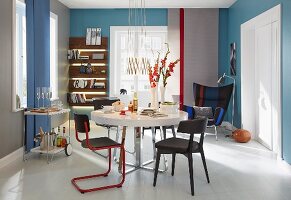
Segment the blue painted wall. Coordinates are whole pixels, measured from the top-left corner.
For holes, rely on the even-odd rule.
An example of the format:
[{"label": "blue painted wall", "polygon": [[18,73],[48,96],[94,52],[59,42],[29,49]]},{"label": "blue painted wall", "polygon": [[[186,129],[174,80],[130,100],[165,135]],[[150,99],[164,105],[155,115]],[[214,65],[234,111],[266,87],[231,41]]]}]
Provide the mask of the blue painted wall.
[{"label": "blue painted wall", "polygon": [[[86,35],[86,28],[91,27],[100,27],[102,30],[102,36],[110,37],[110,26],[128,26],[128,9],[70,9],[70,37],[80,37]],[[150,26],[167,26],[168,22],[168,14],[167,16],[168,9],[146,9],[146,24]]]},{"label": "blue painted wall", "polygon": [[[236,108],[235,125],[240,127],[241,121],[241,87],[240,83],[241,79],[240,75],[241,71],[241,60],[240,55],[241,51],[240,34],[240,25],[245,22],[267,10],[281,3],[282,7],[282,112],[282,121],[283,143],[283,156],[285,160],[291,164],[291,114],[290,116],[291,110],[291,78],[291,58],[290,54],[291,50],[291,1],[289,0],[238,0],[235,4],[230,7],[228,11],[228,42],[227,49],[231,42],[236,42],[237,46],[237,76],[236,76],[238,84],[237,83]],[[225,72],[229,73],[228,61],[224,60],[225,64],[221,64],[220,67],[219,72]],[[221,46],[220,50],[223,48]]]},{"label": "blue painted wall", "polygon": [[[225,71],[226,68],[229,68],[229,59],[228,46],[229,48],[228,41],[228,17],[229,19],[228,13],[228,9],[224,8],[220,9],[219,10],[219,41],[218,62],[219,66],[218,67],[218,78],[222,76]],[[226,115],[225,116],[224,121],[230,121],[231,123],[231,109],[232,111],[231,103],[228,108],[228,111]]]}]

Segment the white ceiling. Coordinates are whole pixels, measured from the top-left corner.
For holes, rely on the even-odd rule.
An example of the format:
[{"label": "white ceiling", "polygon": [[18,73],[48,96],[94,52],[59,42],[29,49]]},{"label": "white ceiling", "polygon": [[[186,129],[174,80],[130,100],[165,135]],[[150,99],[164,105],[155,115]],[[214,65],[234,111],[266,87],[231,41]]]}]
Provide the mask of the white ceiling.
[{"label": "white ceiling", "polygon": [[[231,6],[236,0],[146,0],[146,7],[151,8],[227,8]],[[128,8],[129,0],[58,0],[70,8],[124,8]]]}]

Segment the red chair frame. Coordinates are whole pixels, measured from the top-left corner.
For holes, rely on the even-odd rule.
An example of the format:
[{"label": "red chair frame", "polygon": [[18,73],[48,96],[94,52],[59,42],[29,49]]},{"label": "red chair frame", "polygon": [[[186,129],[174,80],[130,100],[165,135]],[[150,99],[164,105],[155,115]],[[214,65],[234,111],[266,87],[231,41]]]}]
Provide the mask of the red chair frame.
[{"label": "red chair frame", "polygon": [[[108,149],[109,153],[109,157],[108,155],[109,161],[108,170],[104,173],[93,175],[89,175],[81,177],[77,177],[72,179],[71,182],[77,190],[83,194],[89,192],[90,192],[107,189],[112,188],[121,188],[125,180],[125,152],[124,143],[116,145],[100,147],[97,148],[92,146],[89,141],[89,135],[88,126],[87,122],[84,122],[86,133],[86,142],[87,146],[91,151],[102,150]],[[108,176],[111,170],[111,149],[113,148],[120,148],[122,159],[122,171],[121,169],[122,178],[121,182],[116,184],[103,186],[94,188],[83,189],[78,186],[77,182],[83,180],[90,179],[103,176],[104,177]],[[76,126],[76,121],[75,123],[75,132],[77,141],[81,143],[82,142],[79,138],[78,136],[78,132]]]}]

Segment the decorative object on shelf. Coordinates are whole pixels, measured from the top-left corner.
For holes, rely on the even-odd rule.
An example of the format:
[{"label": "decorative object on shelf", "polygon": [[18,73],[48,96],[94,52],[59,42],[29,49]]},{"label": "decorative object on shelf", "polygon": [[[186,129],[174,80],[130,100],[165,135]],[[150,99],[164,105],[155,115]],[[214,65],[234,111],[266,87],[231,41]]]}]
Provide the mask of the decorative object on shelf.
[{"label": "decorative object on shelf", "polygon": [[68,101],[70,103],[86,103],[86,96],[85,94],[73,93],[68,93],[68,97],[67,95]]},{"label": "decorative object on shelf", "polygon": [[86,35],[86,45],[101,45],[101,28],[87,28]]},{"label": "decorative object on shelf", "polygon": [[97,82],[95,79],[94,81],[93,88],[99,89],[97,88],[102,89],[106,88],[105,87],[105,83],[103,82]]},{"label": "decorative object on shelf", "polygon": [[82,80],[75,80],[73,84],[74,88],[86,88],[87,86],[87,80],[86,80],[80,79]]},{"label": "decorative object on shelf", "polygon": [[82,60],[88,60],[89,58],[89,56],[79,56],[79,59]]},{"label": "decorative object on shelf", "polygon": [[100,73],[102,74],[106,74],[106,70],[101,70]]},{"label": "decorative object on shelf", "polygon": [[234,123],[234,111],[235,97],[235,93],[236,81],[234,77],[226,75],[226,73],[224,73],[223,76],[220,77],[217,82],[219,84],[224,84],[225,80],[225,78],[228,78],[232,80],[233,82],[232,98],[232,123],[231,121],[232,125],[232,131],[233,133]]},{"label": "decorative object on shelf", "polygon": [[92,66],[91,63],[88,63],[86,69],[86,73],[88,74],[92,74],[93,72]]},{"label": "decorative object on shelf", "polygon": [[87,28],[86,33],[86,45],[91,45],[91,28]]},{"label": "decorative object on shelf", "polygon": [[104,53],[93,53],[92,55],[92,59],[101,60],[103,60],[105,56],[104,57]]},{"label": "decorative object on shelf", "polygon": [[251,135],[249,131],[242,129],[238,129],[234,131],[232,135],[232,136],[236,142],[242,143],[246,143],[250,141],[251,137]]},{"label": "decorative object on shelf", "polygon": [[85,74],[86,72],[86,66],[82,63],[81,62],[80,70],[80,74]]},{"label": "decorative object on shelf", "polygon": [[96,33],[96,45],[101,45],[101,28],[97,28]]},{"label": "decorative object on shelf", "polygon": [[234,42],[230,44],[230,68],[231,76],[236,76],[236,43]]}]

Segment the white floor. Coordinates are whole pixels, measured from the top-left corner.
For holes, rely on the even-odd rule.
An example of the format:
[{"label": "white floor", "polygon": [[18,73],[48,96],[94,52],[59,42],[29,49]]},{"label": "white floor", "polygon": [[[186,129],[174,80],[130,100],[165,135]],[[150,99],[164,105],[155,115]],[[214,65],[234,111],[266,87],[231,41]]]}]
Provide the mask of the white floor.
[{"label": "white floor", "polygon": [[[20,199],[31,200],[68,199],[72,200],[83,199],[136,199],[140,200],[147,199],[169,199],[230,200],[291,200],[291,173],[290,166],[284,165],[281,161],[277,161],[275,155],[254,141],[246,144],[238,144],[220,134],[219,141],[215,141],[214,136],[207,136],[204,147],[211,184],[207,184],[200,156],[194,154],[194,168],[195,196],[191,197],[187,159],[181,155],[177,155],[175,177],[170,176],[170,169],[168,172],[159,174],[156,188],[152,187],[153,177],[153,171],[148,171],[140,170],[127,175],[125,183],[122,188],[107,190],[84,194],[81,194],[73,188],[70,181],[73,177],[92,174],[105,171],[106,167],[106,160],[96,155],[81,148],[75,141],[73,136],[74,153],[71,157],[67,157],[62,153],[56,156],[52,163],[46,164],[45,156],[33,155],[25,162],[18,161],[0,169],[0,200],[13,200]],[[83,186],[90,186],[111,183],[118,180],[119,174],[115,171],[108,177],[95,180],[83,184]],[[145,157],[149,159],[152,152],[152,147],[150,141],[150,131],[145,136]],[[94,130],[100,135],[106,134],[106,130],[94,127]],[[127,145],[129,149],[132,143],[129,131],[128,136]],[[172,159],[168,159],[170,165]],[[117,165],[114,165],[115,170]]]}]

